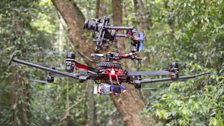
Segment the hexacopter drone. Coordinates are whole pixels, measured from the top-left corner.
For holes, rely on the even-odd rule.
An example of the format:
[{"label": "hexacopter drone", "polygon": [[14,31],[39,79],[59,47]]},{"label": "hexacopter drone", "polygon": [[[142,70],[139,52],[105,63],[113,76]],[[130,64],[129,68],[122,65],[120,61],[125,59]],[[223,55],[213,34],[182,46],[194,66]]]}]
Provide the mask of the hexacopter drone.
[{"label": "hexacopter drone", "polygon": [[[65,61],[65,72],[60,71],[55,69],[36,64],[15,58],[15,53],[11,56],[9,64],[13,61],[14,62],[26,65],[40,69],[48,72],[47,82],[53,82],[55,75],[58,75],[75,79],[80,80],[82,82],[89,80],[94,80],[97,84],[96,88],[96,92],[100,94],[116,94],[125,93],[126,91],[125,87],[121,84],[125,82],[129,84],[133,84],[137,88],[141,88],[141,84],[146,83],[150,83],[168,81],[184,80],[204,75],[210,73],[206,72],[201,74],[183,76],[179,76],[178,63],[174,62],[170,64],[168,70],[148,71],[129,71],[123,68],[121,64],[114,62],[123,59],[142,60],[136,54],[142,50],[143,44],[144,35],[142,32],[138,33],[135,29],[131,27],[113,26],[109,25],[109,18],[104,17],[103,21],[99,19],[86,21],[84,27],[95,32],[94,40],[96,41],[96,51],[99,51],[104,44],[113,41],[115,37],[127,37],[131,38],[130,53],[109,52],[105,54],[93,53],[90,55],[93,57],[103,57],[105,60],[96,64],[95,68],[80,63],[75,60],[75,54],[72,52],[67,53]],[[166,78],[150,79],[142,79],[141,76],[151,76],[156,75],[167,76]],[[74,73],[74,69],[82,69],[87,72],[81,73]],[[115,34],[119,30],[125,30],[128,32],[125,34]]]}]

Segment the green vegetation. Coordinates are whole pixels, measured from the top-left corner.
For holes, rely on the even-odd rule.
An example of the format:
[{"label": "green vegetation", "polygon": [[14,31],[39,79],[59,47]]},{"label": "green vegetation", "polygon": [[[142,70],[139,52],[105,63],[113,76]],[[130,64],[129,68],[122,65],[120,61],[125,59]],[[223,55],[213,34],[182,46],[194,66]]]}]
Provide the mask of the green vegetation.
[{"label": "green vegetation", "polygon": [[[150,27],[144,29],[147,38],[144,44],[142,70],[152,70],[166,68],[168,63],[172,61],[177,61],[183,63],[181,74],[199,73],[205,71],[211,71],[211,75],[185,81],[168,83],[169,82],[150,84],[145,84],[141,90],[146,106],[145,110],[141,113],[143,117],[147,117],[147,113],[151,112],[155,118],[158,125],[165,125],[169,126],[178,125],[185,126],[192,125],[205,126],[203,125],[218,126],[224,126],[224,0],[143,0],[145,9],[144,16]],[[27,125],[32,126],[46,125],[53,126],[62,125],[66,126],[81,125],[86,125],[88,122],[88,106],[89,98],[88,91],[90,91],[88,85],[94,82],[84,83],[81,84],[77,81],[65,78],[56,78],[56,83],[42,84],[34,80],[46,79],[45,72],[34,69],[24,66],[13,64],[9,66],[7,65],[9,57],[14,50],[17,50],[19,58],[45,65],[55,66],[60,69],[64,69],[62,66],[65,54],[69,50],[75,51],[67,36],[67,27],[50,0],[37,0],[33,1],[27,0],[16,1],[0,0],[0,7],[0,89],[0,125],[5,126],[11,125],[16,126],[23,126]],[[125,125],[121,117],[114,106],[112,101],[109,96],[91,96],[94,98],[96,121],[96,125]],[[135,11],[132,0],[123,0],[123,25],[137,25],[135,18]],[[87,18],[95,18],[95,12],[96,0],[91,1],[85,0],[80,1],[74,0]],[[106,10],[105,15],[112,16],[111,1],[104,0]],[[78,59],[83,58],[78,55]]]}]

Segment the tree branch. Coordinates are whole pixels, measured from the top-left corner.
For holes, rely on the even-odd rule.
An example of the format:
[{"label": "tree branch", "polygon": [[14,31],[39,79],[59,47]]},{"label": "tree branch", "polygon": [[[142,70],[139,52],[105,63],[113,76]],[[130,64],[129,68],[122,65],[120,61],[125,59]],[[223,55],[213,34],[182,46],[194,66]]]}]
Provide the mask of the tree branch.
[{"label": "tree branch", "polygon": [[86,58],[91,55],[91,52],[94,52],[94,47],[95,47],[94,43],[89,40],[85,35],[85,30],[83,29],[85,18],[84,16],[76,4],[71,0],[52,0],[52,1],[54,5],[60,13],[68,26],[68,36],[73,44],[75,45],[76,50],[80,53],[85,54],[85,57],[83,57],[86,64],[93,66],[94,65],[92,61],[90,59],[92,58]]}]

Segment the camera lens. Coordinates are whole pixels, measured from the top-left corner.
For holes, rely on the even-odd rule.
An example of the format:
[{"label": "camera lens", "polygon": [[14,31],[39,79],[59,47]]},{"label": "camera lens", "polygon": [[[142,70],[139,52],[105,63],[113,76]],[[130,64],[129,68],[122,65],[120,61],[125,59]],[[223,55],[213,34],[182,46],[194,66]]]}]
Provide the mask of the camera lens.
[{"label": "camera lens", "polygon": [[85,21],[84,25],[84,29],[92,30],[97,31],[98,31],[98,23],[96,21],[90,20],[86,20],[88,21]]}]

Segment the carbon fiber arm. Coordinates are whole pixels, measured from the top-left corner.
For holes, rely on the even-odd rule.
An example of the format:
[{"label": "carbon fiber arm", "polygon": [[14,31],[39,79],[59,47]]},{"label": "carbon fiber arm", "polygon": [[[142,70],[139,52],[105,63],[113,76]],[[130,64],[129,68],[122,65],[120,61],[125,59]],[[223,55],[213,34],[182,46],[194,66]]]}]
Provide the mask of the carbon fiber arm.
[{"label": "carbon fiber arm", "polygon": [[127,75],[132,76],[140,76],[155,75],[170,75],[171,73],[171,72],[164,70],[160,70],[156,71],[129,71]]},{"label": "carbon fiber arm", "polygon": [[154,79],[149,79],[135,80],[132,82],[135,84],[152,83],[158,82],[171,81],[183,80],[195,78],[201,76],[208,74],[210,74],[210,72],[205,72],[205,73],[193,75],[180,76],[179,78],[175,79],[168,78]]},{"label": "carbon fiber arm", "polygon": [[11,58],[9,63],[11,64],[11,62],[14,62],[29,66],[39,69],[50,72],[54,74],[60,75],[66,77],[77,79],[81,80],[80,79],[80,78],[79,74],[72,74],[64,72],[63,72],[50,68],[40,65],[29,62],[22,60],[18,59],[14,59],[14,55],[15,56],[14,54]]}]

